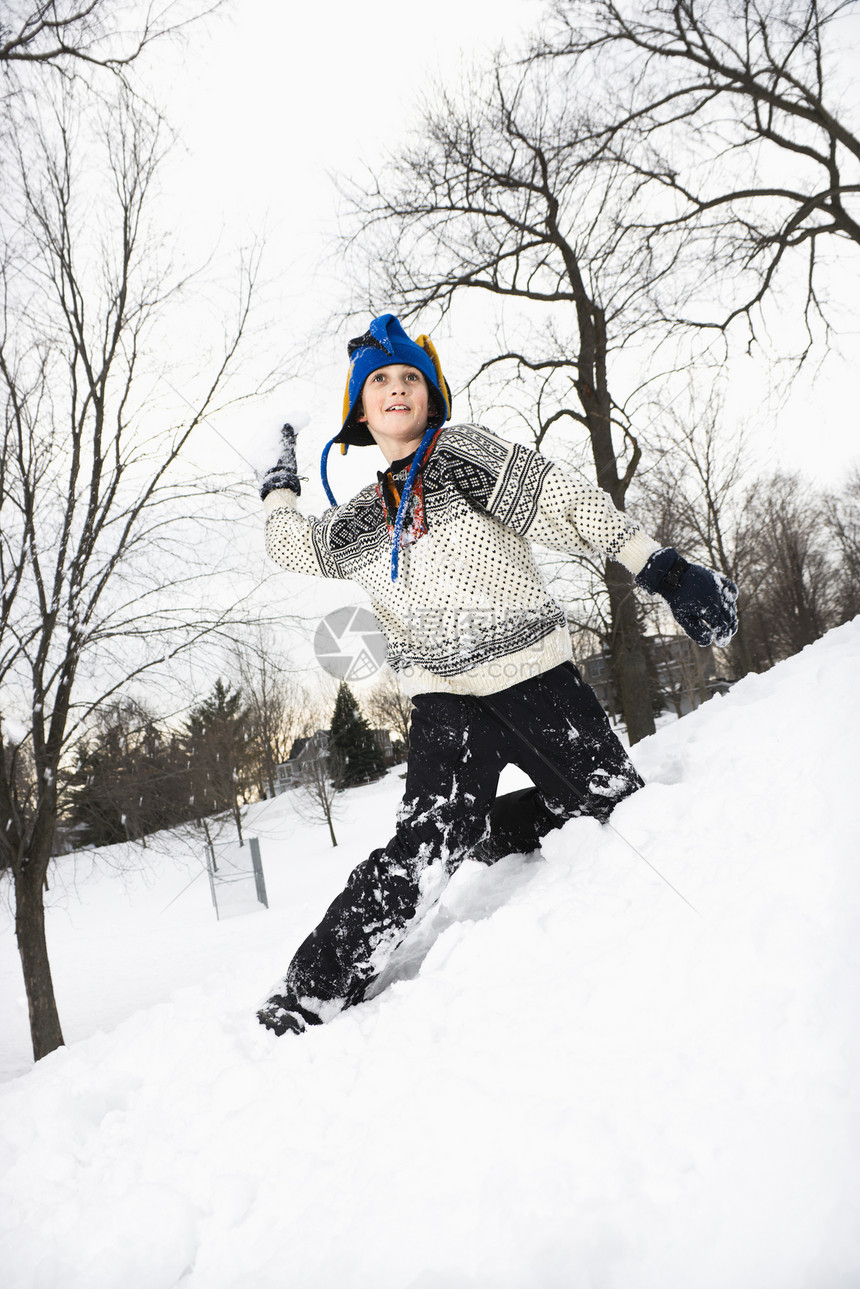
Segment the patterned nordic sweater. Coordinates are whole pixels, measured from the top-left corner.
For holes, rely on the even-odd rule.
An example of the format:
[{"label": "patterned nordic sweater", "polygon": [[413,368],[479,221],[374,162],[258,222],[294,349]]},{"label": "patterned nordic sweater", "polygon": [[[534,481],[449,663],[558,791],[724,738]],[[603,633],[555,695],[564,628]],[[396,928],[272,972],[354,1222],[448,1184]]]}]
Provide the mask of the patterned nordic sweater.
[{"label": "patterned nordic sweater", "polygon": [[[353,580],[366,590],[387,643],[390,663],[408,695],[429,692],[482,695],[494,693],[571,658],[571,644],[563,610],[548,593],[532,555],[531,542],[556,550],[610,556],[636,574],[659,545],[614,507],[607,493],[574,480],[540,454],[499,438],[481,426],[461,425],[443,428],[417,479],[404,529],[398,579],[390,581],[394,498],[387,498],[385,481],[363,488],[351,502],[331,508],[319,520],[299,514],[292,491],[275,491],[267,496],[266,551],[276,563],[297,573]],[[409,466],[386,476],[400,492]]]}]

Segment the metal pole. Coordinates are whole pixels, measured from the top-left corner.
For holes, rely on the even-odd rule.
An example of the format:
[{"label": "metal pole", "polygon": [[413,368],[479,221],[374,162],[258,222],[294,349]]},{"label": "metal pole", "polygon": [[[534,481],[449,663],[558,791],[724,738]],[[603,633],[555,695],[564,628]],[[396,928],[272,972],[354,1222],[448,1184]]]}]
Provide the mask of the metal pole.
[{"label": "metal pole", "polygon": [[211,843],[207,843],[205,847],[211,894],[213,903],[216,913],[216,920],[220,920],[220,914],[216,895],[214,874],[215,866],[214,848]]},{"label": "metal pole", "polygon": [[267,895],[262,867],[260,849],[258,838],[252,836],[249,840],[250,849],[258,901],[268,909]]}]

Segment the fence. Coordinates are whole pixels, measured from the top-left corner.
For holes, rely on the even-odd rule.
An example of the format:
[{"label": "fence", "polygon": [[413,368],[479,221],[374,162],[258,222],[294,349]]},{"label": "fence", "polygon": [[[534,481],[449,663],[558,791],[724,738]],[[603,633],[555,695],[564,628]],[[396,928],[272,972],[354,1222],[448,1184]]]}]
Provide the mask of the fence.
[{"label": "fence", "polygon": [[223,844],[207,844],[206,849],[207,866],[213,903],[218,919],[245,914],[263,907],[268,908],[268,903],[258,838],[252,837],[241,847],[237,841]]}]

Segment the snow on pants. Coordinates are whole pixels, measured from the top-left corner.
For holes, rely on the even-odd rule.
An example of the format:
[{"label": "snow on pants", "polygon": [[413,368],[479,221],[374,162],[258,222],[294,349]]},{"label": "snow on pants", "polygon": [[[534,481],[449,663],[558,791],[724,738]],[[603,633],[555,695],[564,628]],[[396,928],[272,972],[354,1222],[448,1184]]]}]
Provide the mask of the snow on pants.
[{"label": "snow on pants", "polygon": [[[346,1007],[359,1003],[408,929],[437,900],[449,878],[467,857],[491,863],[509,853],[534,851],[544,835],[575,815],[588,814],[605,821],[616,803],[643,785],[593,692],[570,662],[550,671],[485,698],[433,693],[415,697],[405,789],[394,838],[353,870],[344,889],[300,948],[270,1002],[299,1012],[307,1021],[327,1020]],[[496,797],[499,775],[506,763],[520,766],[535,787]]]}]

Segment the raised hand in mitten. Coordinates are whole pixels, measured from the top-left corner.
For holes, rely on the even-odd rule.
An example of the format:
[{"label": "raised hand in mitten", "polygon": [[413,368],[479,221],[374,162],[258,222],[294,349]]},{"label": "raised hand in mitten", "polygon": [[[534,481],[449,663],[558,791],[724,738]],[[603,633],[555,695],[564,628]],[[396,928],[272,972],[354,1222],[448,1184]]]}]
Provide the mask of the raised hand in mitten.
[{"label": "raised hand in mitten", "polygon": [[276,465],[269,469],[263,476],[260,488],[260,497],[264,500],[271,491],[287,489],[299,496],[302,491],[297,473],[296,446],[296,432],[288,422],[282,428],[280,432],[282,449]]},{"label": "raised hand in mitten", "polygon": [[687,563],[673,548],[665,548],[654,552],[636,578],[637,583],[652,592],[663,595],[680,627],[700,646],[727,644],[738,628],[737,603],[738,587],[725,576],[702,566]]}]

